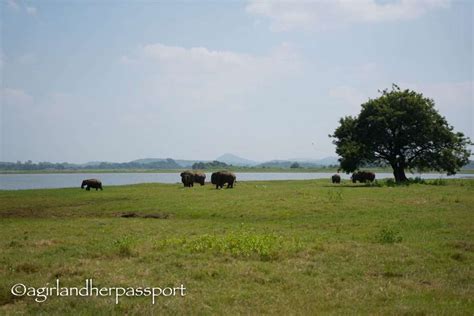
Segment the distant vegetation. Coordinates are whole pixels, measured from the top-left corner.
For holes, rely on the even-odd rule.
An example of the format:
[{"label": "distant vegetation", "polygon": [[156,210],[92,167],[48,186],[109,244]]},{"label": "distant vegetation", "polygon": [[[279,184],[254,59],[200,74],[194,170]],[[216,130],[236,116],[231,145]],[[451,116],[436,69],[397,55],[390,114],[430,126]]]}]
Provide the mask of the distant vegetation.
[{"label": "distant vegetation", "polygon": [[[291,170],[293,172],[335,172],[341,167],[337,164],[325,165],[321,165],[309,162],[276,160],[263,163],[253,166],[240,166],[219,161],[195,162],[191,164],[186,160],[184,165],[180,160],[169,159],[142,159],[124,163],[102,162],[94,162],[83,164],[40,162],[35,164],[30,160],[23,162],[0,162],[0,172],[9,173],[13,173],[17,172],[26,173],[84,172],[88,171],[101,172],[152,172],[156,170],[167,171],[185,169],[210,170],[225,169],[240,172],[286,172]],[[363,168],[377,172],[390,172],[390,166],[379,165],[375,164],[367,164]],[[464,172],[474,169],[474,161],[470,161],[470,163],[463,167]]]},{"label": "distant vegetation", "polygon": [[203,170],[208,169],[212,169],[227,168],[232,166],[233,165],[229,165],[223,162],[217,161],[213,161],[211,162],[199,162],[195,163],[192,165],[192,169],[199,169]]},{"label": "distant vegetation", "polygon": [[172,159],[165,159],[163,160],[150,162],[146,163],[134,162],[119,163],[105,162],[99,162],[93,165],[89,164],[84,165],[67,163],[68,162],[60,163],[56,163],[44,162],[34,163],[30,160],[23,162],[19,161],[15,163],[11,162],[0,162],[0,170],[24,170],[28,171],[43,170],[83,170],[98,169],[102,170],[119,169],[178,169],[183,168]]},{"label": "distant vegetation", "polygon": [[300,162],[281,160],[273,160],[275,161],[271,161],[260,164],[254,167],[261,168],[283,168],[281,169],[294,168],[292,169],[299,168],[338,168],[338,164],[324,165],[318,164],[310,162]]}]

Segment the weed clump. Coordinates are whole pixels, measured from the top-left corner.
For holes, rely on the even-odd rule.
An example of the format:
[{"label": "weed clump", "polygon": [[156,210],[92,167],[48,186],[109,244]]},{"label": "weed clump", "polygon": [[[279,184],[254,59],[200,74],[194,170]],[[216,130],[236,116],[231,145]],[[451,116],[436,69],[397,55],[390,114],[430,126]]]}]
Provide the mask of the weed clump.
[{"label": "weed clump", "polygon": [[191,252],[204,253],[208,252],[220,255],[228,255],[240,258],[252,258],[265,261],[275,259],[283,249],[288,250],[293,250],[298,248],[299,243],[293,243],[290,245],[285,244],[283,237],[273,234],[258,234],[246,232],[240,233],[232,233],[222,236],[206,234],[195,238],[173,238],[158,241],[156,245],[159,249],[171,246],[180,246],[186,250]]},{"label": "weed clump", "polygon": [[376,235],[376,239],[378,243],[385,244],[390,244],[397,243],[401,242],[403,238],[402,237],[399,233],[400,232],[391,229],[385,228],[384,228]]},{"label": "weed clump", "polygon": [[131,257],[135,255],[135,254],[132,249],[133,247],[133,241],[131,237],[127,236],[122,238],[121,238],[114,241],[113,243],[118,255],[121,257]]}]

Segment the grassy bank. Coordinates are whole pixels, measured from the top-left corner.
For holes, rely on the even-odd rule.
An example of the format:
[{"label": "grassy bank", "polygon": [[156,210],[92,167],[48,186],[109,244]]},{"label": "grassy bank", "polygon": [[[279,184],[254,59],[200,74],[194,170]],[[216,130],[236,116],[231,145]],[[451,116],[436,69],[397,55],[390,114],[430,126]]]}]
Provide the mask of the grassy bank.
[{"label": "grassy bank", "polygon": [[[117,312],[148,314],[154,313],[245,314],[273,313],[281,314],[351,313],[390,314],[437,314],[472,315],[474,310],[474,253],[474,223],[473,218],[474,180],[448,180],[438,185],[416,184],[404,187],[370,187],[349,184],[333,185],[326,180],[299,181],[238,182],[234,190],[215,190],[209,185],[185,189],[178,185],[150,184],[109,187],[97,192],[67,189],[0,191],[0,313],[100,314]],[[148,298],[122,298],[116,306],[113,298],[52,297],[40,305],[30,297],[15,297],[10,294],[11,285],[18,283],[38,287],[54,283],[58,277],[64,286],[81,286],[88,277],[101,286],[171,286],[185,284],[187,297],[160,297],[153,306]]]}]

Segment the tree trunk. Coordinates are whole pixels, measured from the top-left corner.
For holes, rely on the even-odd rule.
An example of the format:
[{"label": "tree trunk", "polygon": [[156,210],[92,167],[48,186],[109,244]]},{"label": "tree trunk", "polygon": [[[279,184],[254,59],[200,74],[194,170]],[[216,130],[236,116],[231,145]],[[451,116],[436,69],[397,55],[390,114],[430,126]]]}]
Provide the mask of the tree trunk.
[{"label": "tree trunk", "polygon": [[393,167],[393,172],[395,179],[397,183],[403,182],[408,180],[405,174],[404,168],[402,167],[397,166]]}]

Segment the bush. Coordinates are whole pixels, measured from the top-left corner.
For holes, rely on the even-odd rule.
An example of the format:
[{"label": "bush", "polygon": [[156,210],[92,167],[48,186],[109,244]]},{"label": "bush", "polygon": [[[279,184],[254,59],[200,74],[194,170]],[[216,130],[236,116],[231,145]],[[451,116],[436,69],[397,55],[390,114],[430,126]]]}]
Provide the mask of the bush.
[{"label": "bush", "polygon": [[440,179],[436,179],[428,182],[426,183],[430,185],[440,186],[447,185],[447,181],[444,179],[438,178]]}]

